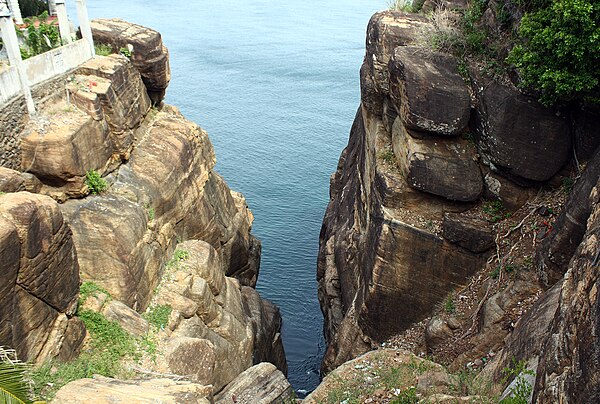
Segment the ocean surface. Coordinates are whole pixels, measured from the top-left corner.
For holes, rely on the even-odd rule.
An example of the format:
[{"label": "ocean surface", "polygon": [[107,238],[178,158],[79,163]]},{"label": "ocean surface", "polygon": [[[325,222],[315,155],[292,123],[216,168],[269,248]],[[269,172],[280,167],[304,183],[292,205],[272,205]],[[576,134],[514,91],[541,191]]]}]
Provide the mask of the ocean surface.
[{"label": "ocean surface", "polygon": [[[278,304],[283,314],[283,340],[289,366],[289,380],[301,396],[318,385],[320,361],[325,348],[321,330],[323,321],[317,298],[316,267],[320,226],[328,200],[329,177],[335,170],[340,153],[346,144],[350,127],[359,103],[359,68],[364,55],[365,31],[370,15],[387,7],[387,0],[245,0],[166,1],[132,0],[87,0],[90,18],[120,18],[159,30],[169,51],[172,77],[165,102],[177,106],[185,116],[207,130],[216,150],[217,168],[232,189],[243,192],[255,216],[253,231],[262,241],[263,250],[258,289],[262,296]],[[74,2],[67,2],[73,17]]]}]

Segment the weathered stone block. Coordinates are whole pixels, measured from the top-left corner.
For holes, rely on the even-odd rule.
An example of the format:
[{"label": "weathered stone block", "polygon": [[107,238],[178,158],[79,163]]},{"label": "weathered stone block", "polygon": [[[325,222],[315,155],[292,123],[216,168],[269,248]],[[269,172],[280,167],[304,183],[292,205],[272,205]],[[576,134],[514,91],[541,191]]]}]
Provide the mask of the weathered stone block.
[{"label": "weathered stone block", "polygon": [[478,129],[480,138],[479,143],[480,152],[489,161],[491,168],[518,181],[546,181],[556,174],[569,160],[571,153],[571,139],[569,127],[565,120],[558,117],[534,99],[521,94],[516,90],[490,82],[480,94]]},{"label": "weathered stone block", "polygon": [[463,79],[458,72],[457,61],[453,56],[424,50],[418,47],[397,47],[389,64],[390,84],[390,95],[401,117],[404,124],[408,129],[447,136],[457,135],[464,131],[468,124],[470,117],[470,95],[469,90]]},{"label": "weathered stone block", "polygon": [[234,380],[225,387],[215,398],[215,402],[220,404],[230,403],[232,401],[242,404],[247,404],[262,403],[267,404],[285,402],[291,399],[293,391],[289,383],[281,372],[273,365],[269,363],[261,363],[250,368],[243,372]]},{"label": "weathered stone block", "polygon": [[118,19],[96,19],[91,21],[92,32],[95,42],[111,45],[115,51],[129,46],[133,47],[131,59],[133,64],[140,73],[145,84],[150,98],[155,103],[160,103],[164,97],[170,78],[169,54],[167,48],[163,45],[160,33],[152,29]]},{"label": "weathered stone block", "polygon": [[365,61],[361,70],[361,99],[365,107],[371,112],[377,115],[381,115],[382,109],[382,102],[389,92],[389,82],[388,63],[393,54],[394,50],[397,46],[404,46],[414,43],[420,30],[424,30],[429,24],[427,18],[423,16],[388,10],[377,13],[371,17],[367,28],[366,51]]},{"label": "weathered stone block", "polygon": [[412,137],[398,118],[394,124],[392,135],[392,144],[398,164],[408,183],[413,188],[440,196],[450,200],[466,202],[478,199],[483,191],[483,180],[481,172],[475,158],[475,150],[466,140],[433,138],[425,137],[420,139]]}]

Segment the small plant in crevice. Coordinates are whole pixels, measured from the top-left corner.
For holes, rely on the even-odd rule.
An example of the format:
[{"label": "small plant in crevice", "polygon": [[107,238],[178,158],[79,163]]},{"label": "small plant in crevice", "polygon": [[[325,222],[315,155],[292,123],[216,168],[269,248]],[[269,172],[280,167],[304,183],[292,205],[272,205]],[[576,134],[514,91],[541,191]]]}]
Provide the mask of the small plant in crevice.
[{"label": "small plant in crevice", "polygon": [[451,296],[448,296],[444,303],[444,310],[446,313],[451,314],[455,313],[456,309],[456,307]]},{"label": "small plant in crevice", "polygon": [[79,291],[79,302],[77,306],[82,307],[83,305],[89,297],[95,297],[100,293],[105,294],[110,298],[109,292],[95,283],[91,281],[84,281],[81,285]]},{"label": "small plant in crevice", "polygon": [[379,157],[387,164],[395,166],[396,164],[396,158],[394,153],[392,149],[388,147],[387,146],[384,150],[379,153]]},{"label": "small plant in crevice", "polygon": [[85,184],[89,187],[91,194],[99,194],[105,191],[108,186],[106,182],[96,170],[90,170],[86,172]]},{"label": "small plant in crevice", "polygon": [[562,180],[562,189],[566,194],[570,193],[573,188],[574,184],[574,180],[572,178],[568,177],[563,177]]},{"label": "small plant in crevice", "polygon": [[487,220],[492,223],[496,223],[511,216],[511,213],[507,211],[501,201],[497,200],[493,201],[487,201],[483,204],[482,209],[487,216]]},{"label": "small plant in crevice", "polygon": [[131,59],[132,55],[132,50],[128,47],[122,47],[119,49],[119,53],[124,56],[128,58],[129,59]]},{"label": "small plant in crevice", "polygon": [[94,46],[96,55],[103,56],[107,56],[112,54],[115,53],[110,45],[106,44],[95,44]]}]

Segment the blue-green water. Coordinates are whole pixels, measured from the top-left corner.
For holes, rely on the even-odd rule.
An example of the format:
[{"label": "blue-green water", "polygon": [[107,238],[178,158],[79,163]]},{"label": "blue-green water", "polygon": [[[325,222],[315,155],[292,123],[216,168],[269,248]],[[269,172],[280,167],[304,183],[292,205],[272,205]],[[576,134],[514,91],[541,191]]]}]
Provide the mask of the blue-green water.
[{"label": "blue-green water", "polygon": [[324,347],[322,336],[322,317],[317,299],[315,274],[320,226],[328,200],[329,176],[334,172],[340,152],[343,148],[359,101],[359,68],[364,54],[365,28],[370,17],[374,12],[387,6],[387,0],[271,0],[146,1],[88,0],[90,18],[118,17],[159,30],[170,51],[172,78],[166,101],[180,108],[184,115],[207,130],[215,147],[218,160],[217,169],[233,189],[243,192],[255,216],[253,231],[263,242],[261,270],[257,290],[281,308],[284,320],[283,336],[289,367],[289,379],[296,390],[312,390],[319,382],[318,370]]}]

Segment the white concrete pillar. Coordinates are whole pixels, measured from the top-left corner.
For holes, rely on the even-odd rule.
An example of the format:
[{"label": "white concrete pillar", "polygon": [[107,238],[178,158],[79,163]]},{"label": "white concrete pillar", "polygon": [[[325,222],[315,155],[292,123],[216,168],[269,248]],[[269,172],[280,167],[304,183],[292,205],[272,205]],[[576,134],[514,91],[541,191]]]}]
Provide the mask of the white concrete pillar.
[{"label": "white concrete pillar", "polygon": [[14,67],[17,71],[20,83],[21,89],[25,98],[28,112],[30,116],[35,115],[35,107],[21,56],[19,48],[18,40],[10,12],[4,3],[0,3],[0,26],[3,42],[8,54],[10,65]]},{"label": "white concrete pillar", "polygon": [[8,0],[8,5],[12,14],[13,17],[16,24],[23,24],[23,21],[18,2],[18,0]]},{"label": "white concrete pillar", "polygon": [[80,26],[81,33],[83,38],[88,41],[91,51],[92,56],[96,56],[95,55],[94,43],[86,4],[86,0],[76,0],[78,18]]},{"label": "white concrete pillar", "polygon": [[49,15],[53,16],[57,16],[57,1],[55,0],[48,0]]},{"label": "white concrete pillar", "polygon": [[65,0],[56,0],[56,8],[59,25],[59,29],[61,38],[64,45],[72,42],[72,40],[69,21],[68,20],[67,11],[65,3]]}]

